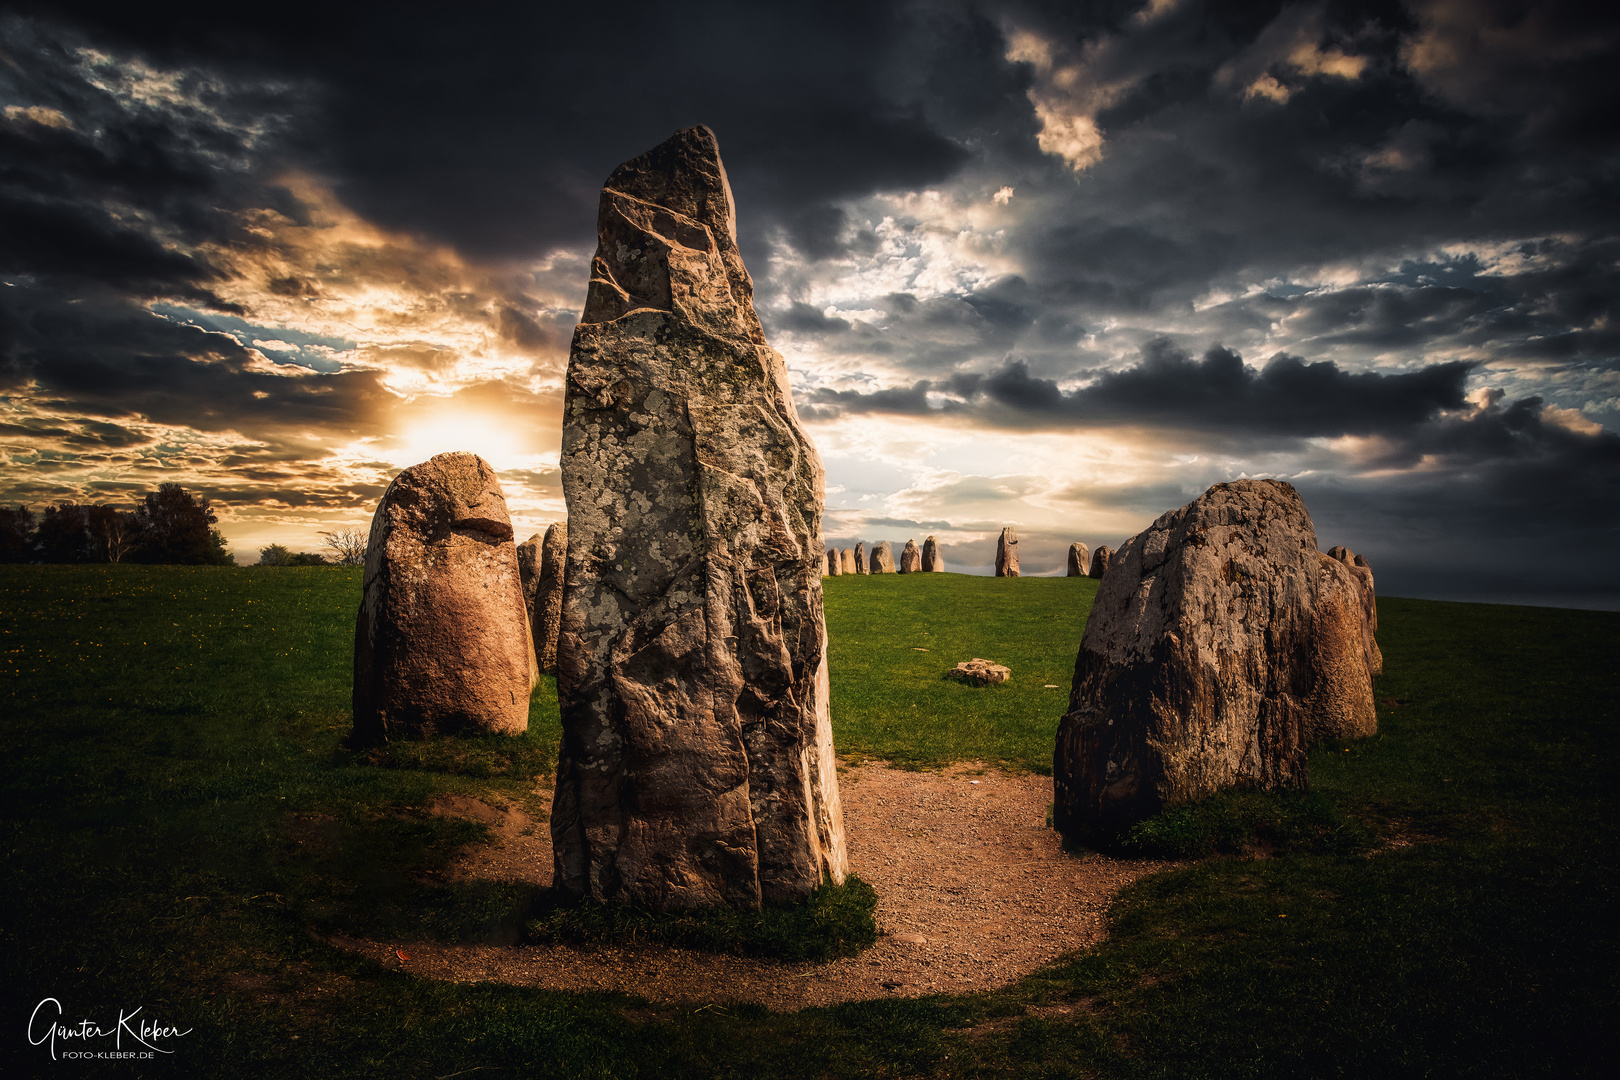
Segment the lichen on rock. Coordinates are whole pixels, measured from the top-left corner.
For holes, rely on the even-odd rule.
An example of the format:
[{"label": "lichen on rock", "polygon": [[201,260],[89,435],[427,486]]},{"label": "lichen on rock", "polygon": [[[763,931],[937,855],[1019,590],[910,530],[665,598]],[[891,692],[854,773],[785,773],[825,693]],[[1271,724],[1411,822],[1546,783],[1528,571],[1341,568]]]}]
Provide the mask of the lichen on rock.
[{"label": "lichen on rock", "polygon": [[842,881],[847,864],[830,723],[821,577],[827,554],[819,532],[825,485],[819,455],[798,423],[782,357],[768,346],[752,305],[752,285],[737,248],[731,193],[712,132],[690,128],[614,171],[601,194],[598,253],[567,369],[561,466],[569,529],[557,674],[563,729],[552,821],[556,885],[566,893],[668,910],[803,899],[824,880]]}]

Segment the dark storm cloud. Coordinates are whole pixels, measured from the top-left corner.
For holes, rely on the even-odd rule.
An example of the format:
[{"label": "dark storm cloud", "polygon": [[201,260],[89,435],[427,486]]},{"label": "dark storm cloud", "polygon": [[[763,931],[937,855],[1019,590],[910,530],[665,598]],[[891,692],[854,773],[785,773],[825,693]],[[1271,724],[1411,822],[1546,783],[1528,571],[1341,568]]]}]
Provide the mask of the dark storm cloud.
[{"label": "dark storm cloud", "polygon": [[261,433],[314,427],[342,433],[357,430],[394,399],[381,388],[375,371],[350,371],[328,375],[289,376],[277,374],[230,335],[172,321],[100,293],[82,303],[40,290],[17,286],[0,291],[0,353],[13,384],[32,383],[39,408],[114,419],[139,415],[156,423],[185,426],[207,432],[253,429]]},{"label": "dark storm cloud", "polygon": [[[1010,427],[1124,425],[1258,433],[1296,438],[1383,434],[1412,430],[1444,410],[1464,407],[1464,386],[1472,364],[1462,362],[1438,363],[1404,375],[1344,371],[1331,361],[1308,363],[1297,357],[1279,353],[1258,370],[1246,366],[1237,352],[1216,346],[1197,361],[1162,340],[1148,343],[1137,366],[1102,374],[1077,390],[1063,391],[1055,381],[1034,377],[1023,362],[1012,362],[987,376],[964,374],[940,382],[919,381],[908,390],[850,391],[819,390],[811,396],[812,404],[824,410],[922,415],[947,414]],[[955,395],[931,409],[928,393]]]},{"label": "dark storm cloud", "polygon": [[196,250],[205,241],[225,240],[237,232],[233,214],[264,192],[250,165],[272,143],[279,118],[299,97],[287,86],[264,88],[247,81],[225,86],[192,71],[151,86],[143,75],[87,50],[92,43],[74,31],[1,14],[5,45],[0,71],[0,97],[9,103],[0,117],[0,275],[70,290],[105,285],[140,296],[172,296],[228,309],[209,289],[220,275]]},{"label": "dark storm cloud", "polygon": [[[842,3],[784,7],[733,2],[695,8],[660,4],[508,6],[394,5],[386,9],[304,4],[219,9],[204,23],[101,5],[50,5],[95,33],[174,65],[220,67],[222,62],[319,86],[321,114],[302,135],[322,171],[335,177],[346,202],[377,222],[450,242],[471,255],[533,255],[590,242],[599,185],[615,165],[695,122],[717,130],[734,184],[756,217],[778,222],[807,243],[836,246],[837,200],[885,189],[911,189],[946,177],[967,158],[966,150],[926,121],[915,96],[891,92],[885,72],[906,62],[900,49],[915,19],[901,3]],[[992,60],[992,34],[967,44]]]}]

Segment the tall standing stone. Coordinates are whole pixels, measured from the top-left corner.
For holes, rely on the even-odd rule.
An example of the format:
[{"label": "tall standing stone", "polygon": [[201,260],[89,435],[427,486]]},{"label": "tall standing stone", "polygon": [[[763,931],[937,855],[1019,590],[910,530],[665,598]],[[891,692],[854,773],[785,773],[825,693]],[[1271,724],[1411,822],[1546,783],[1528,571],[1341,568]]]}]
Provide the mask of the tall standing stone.
[{"label": "tall standing stone", "polygon": [[1089,564],[1088,550],[1085,544],[1076,542],[1072,544],[1069,550],[1067,562],[1067,576],[1071,577],[1088,576]]},{"label": "tall standing stone", "polygon": [[570,532],[557,672],[563,731],[552,820],[556,886],[566,893],[669,910],[801,900],[825,880],[843,881],[847,861],[830,724],[821,583],[823,476],[819,455],[799,425],[782,356],[768,347],[752,304],[752,284],[736,245],[732,196],[712,132],[690,128],[614,171],[601,194],[597,249],[583,315],[574,336],[565,391],[562,475]]},{"label": "tall standing stone", "polygon": [[1373,716],[1370,680],[1361,651],[1354,584],[1344,566],[1318,552],[1311,519],[1293,486],[1275,480],[1245,480],[1215,486],[1186,507],[1165,514],[1115,553],[1095,599],[1076,661],[1068,711],[1060,723],[1054,758],[1055,824],[1071,842],[1106,843],[1161,809],[1234,787],[1297,788],[1307,785],[1307,745],[1315,735],[1366,733]]},{"label": "tall standing stone", "polygon": [[943,572],[944,568],[935,536],[931,535],[925,539],[921,552],[921,571],[926,572]]},{"label": "tall standing stone", "polygon": [[842,566],[839,554],[836,548],[828,548],[826,552],[826,570],[825,572],[827,576],[840,576],[842,573]]},{"label": "tall standing stone", "polygon": [[540,576],[537,582],[532,624],[537,660],[541,671],[555,674],[561,622],[568,536],[567,521],[553,523],[548,527],[541,545],[542,552]]},{"label": "tall standing stone", "polygon": [[854,550],[849,548],[843,548],[839,554],[842,574],[856,574],[856,564]]},{"label": "tall standing stone", "polygon": [[532,621],[534,602],[541,566],[543,536],[537,532],[523,543],[516,546],[516,553],[521,585],[525,603],[526,616]]},{"label": "tall standing stone", "polygon": [[858,542],[854,550],[854,557],[856,569],[856,573],[860,575],[866,575],[869,571],[866,558],[864,546],[864,542]]},{"label": "tall standing stone", "polygon": [[882,541],[873,546],[869,563],[869,570],[870,574],[896,573],[896,567],[890,542]]},{"label": "tall standing stone", "polygon": [[1017,547],[1018,539],[1015,528],[1007,527],[1002,530],[997,543],[995,567],[996,577],[1020,577]]},{"label": "tall standing stone", "polygon": [[355,744],[366,745],[398,737],[425,737],[445,733],[517,733],[526,730],[530,694],[538,677],[510,520],[499,481],[488,464],[471,453],[447,453],[402,471],[391,483],[379,503],[370,530],[354,647],[353,728]]},{"label": "tall standing stone", "polygon": [[1382,674],[1383,666],[1381,651],[1376,641],[1377,621],[1376,598],[1373,573],[1369,563],[1364,557],[1341,545],[1329,549],[1327,555],[1342,563],[1357,582],[1362,613],[1361,628],[1367,664],[1370,673],[1375,676]]},{"label": "tall standing stone", "polygon": [[1097,579],[1103,578],[1109,567],[1113,552],[1108,546],[1104,545],[1098,547],[1093,554],[1088,576]]},{"label": "tall standing stone", "polygon": [[899,573],[909,573],[918,572],[922,569],[921,554],[913,539],[908,539],[902,552],[899,567]]}]

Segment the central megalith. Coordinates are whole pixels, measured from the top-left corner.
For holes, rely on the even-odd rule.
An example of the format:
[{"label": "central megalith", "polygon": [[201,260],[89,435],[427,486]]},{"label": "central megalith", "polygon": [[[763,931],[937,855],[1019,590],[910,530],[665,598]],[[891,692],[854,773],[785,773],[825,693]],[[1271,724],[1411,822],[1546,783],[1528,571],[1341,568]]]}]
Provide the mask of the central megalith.
[{"label": "central megalith", "polygon": [[913,539],[908,539],[902,552],[899,567],[899,573],[907,573],[920,572],[922,568],[921,554]]},{"label": "central megalith", "polygon": [[353,742],[365,746],[398,737],[427,737],[452,733],[518,733],[527,729],[530,694],[538,677],[510,517],[498,478],[488,464],[472,453],[446,453],[401,471],[385,491],[370,526],[354,651]]},{"label": "central megalith", "polygon": [[944,568],[937,541],[935,536],[929,535],[925,540],[921,550],[921,572],[943,572]]},{"label": "central megalith", "polygon": [[891,544],[887,541],[880,541],[873,546],[869,562],[869,572],[874,575],[886,573],[892,574],[897,572]]},{"label": "central megalith", "polygon": [[855,574],[864,575],[868,574],[868,566],[865,551],[864,542],[858,542],[854,549]]},{"label": "central megalith", "polygon": [[1294,487],[1276,480],[1243,480],[1215,486],[1189,505],[1164,515],[1113,553],[1095,597],[1076,660],[1068,710],[1060,722],[1054,757],[1054,823],[1069,841],[1107,845],[1136,823],[1164,809],[1230,788],[1282,789],[1307,786],[1307,747],[1314,736],[1359,737],[1375,730],[1371,683],[1362,651],[1359,592],[1342,564],[1317,551],[1314,526]]},{"label": "central megalith", "polygon": [[1071,543],[1067,561],[1067,577],[1079,577],[1088,576],[1089,562],[1089,555],[1087,547],[1084,543]]},{"label": "central megalith", "polygon": [[1010,526],[1002,530],[997,543],[995,562],[995,574],[999,577],[1020,577],[1020,572],[1017,546],[1018,540],[1016,530]]},{"label": "central megalith", "polygon": [[561,468],[569,528],[557,678],[563,729],[552,821],[556,886],[567,894],[668,910],[802,900],[825,880],[843,881],[847,860],[830,723],[821,576],[826,550],[819,532],[825,485],[819,455],[799,425],[782,356],[768,347],[752,304],[752,284],[737,247],[732,196],[712,131],[689,128],[613,172],[600,195],[597,249],[582,318],[573,338],[566,383]]}]

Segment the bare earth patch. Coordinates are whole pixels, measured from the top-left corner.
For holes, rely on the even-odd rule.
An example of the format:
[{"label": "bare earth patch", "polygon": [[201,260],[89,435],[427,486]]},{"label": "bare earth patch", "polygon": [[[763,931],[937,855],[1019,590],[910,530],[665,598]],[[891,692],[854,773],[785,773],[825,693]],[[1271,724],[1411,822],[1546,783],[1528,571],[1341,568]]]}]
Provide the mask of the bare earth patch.
[{"label": "bare earth patch", "polygon": [[[1107,907],[1123,885],[1177,863],[1066,854],[1044,820],[1051,797],[1051,778],[961,765],[942,772],[911,772],[871,763],[840,771],[841,788],[852,870],[878,891],[879,942],[859,956],[824,964],[771,962],[657,946],[628,948],[516,947],[338,940],[333,943],[424,977],[463,982],[488,981],[575,991],[610,990],[667,1002],[755,1001],[780,1011],[861,999],[985,990],[1015,981],[1066,952],[1090,947],[1102,938]],[[435,811],[487,822],[498,840],[469,851],[455,870],[461,877],[550,883],[552,860],[548,823],[513,809],[456,796],[435,805]]]}]

